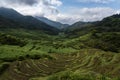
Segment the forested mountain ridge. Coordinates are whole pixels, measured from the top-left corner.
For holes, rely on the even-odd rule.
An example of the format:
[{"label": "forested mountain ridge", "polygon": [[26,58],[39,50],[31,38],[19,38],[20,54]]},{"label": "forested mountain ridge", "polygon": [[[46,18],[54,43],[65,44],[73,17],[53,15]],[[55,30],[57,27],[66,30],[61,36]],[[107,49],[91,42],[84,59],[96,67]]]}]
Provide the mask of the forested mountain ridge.
[{"label": "forested mountain ridge", "polygon": [[35,18],[36,18],[41,21],[45,22],[47,24],[59,29],[63,29],[69,27],[69,25],[67,24],[62,24],[62,23],[50,20],[44,17],[35,16]]},{"label": "forested mountain ridge", "polygon": [[[11,26],[11,28],[14,27],[29,29],[38,29],[44,32],[46,32],[50,34],[58,34],[59,30],[58,29],[51,26],[43,22],[38,20],[35,18],[31,16],[24,16],[19,13],[16,11],[12,9],[6,8],[1,7],[0,10],[0,14],[1,18],[1,24],[2,22],[5,26],[5,24],[8,25],[8,24],[4,23],[4,21],[7,22],[8,21],[10,25],[12,24],[15,26]],[[3,18],[3,19],[7,19],[5,20],[2,20],[2,19]],[[17,24],[19,25],[14,25]]]},{"label": "forested mountain ridge", "polygon": [[[71,35],[76,36],[77,36],[77,37],[81,35],[83,35],[92,31],[95,30],[99,32],[120,32],[120,14],[117,14],[107,17],[100,21],[92,22],[83,22],[84,24],[83,25],[85,26],[83,26],[78,22],[74,24],[78,24],[76,25],[72,25],[73,29],[69,29],[72,27],[69,28],[68,26],[68,29],[65,30],[65,33],[70,35],[73,36]],[[78,28],[75,28],[76,27]]]}]

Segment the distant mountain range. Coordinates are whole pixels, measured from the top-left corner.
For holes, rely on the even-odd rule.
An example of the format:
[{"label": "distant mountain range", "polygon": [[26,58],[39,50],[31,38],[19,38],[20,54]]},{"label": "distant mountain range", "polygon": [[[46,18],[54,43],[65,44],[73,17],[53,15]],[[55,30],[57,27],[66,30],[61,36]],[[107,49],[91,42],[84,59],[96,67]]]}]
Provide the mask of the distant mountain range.
[{"label": "distant mountain range", "polygon": [[65,33],[72,36],[72,35],[77,36],[83,35],[92,31],[95,30],[98,32],[102,32],[100,33],[105,32],[120,32],[120,14],[117,14],[107,17],[100,21],[92,22],[79,22],[75,23],[67,28],[66,30],[65,28]]},{"label": "distant mountain range", "polygon": [[0,27],[4,27],[17,28],[33,29],[35,29],[40,30],[49,34],[58,34],[60,30],[43,22],[31,16],[25,16],[12,9],[6,8],[1,7],[0,10],[0,24],[1,22]]},{"label": "distant mountain range", "polygon": [[56,28],[61,29],[65,28],[69,26],[68,24],[62,24],[62,23],[50,20],[48,18],[36,16],[34,17],[41,21],[46,23],[47,24]]},{"label": "distant mountain range", "polygon": [[77,22],[73,24],[68,27],[65,28],[65,30],[74,31],[76,29],[82,28],[93,25],[95,23],[93,22],[84,22],[80,21],[78,22]]},{"label": "distant mountain range", "polygon": [[25,16],[16,11],[12,9],[6,8],[1,7],[0,10],[0,28],[5,28],[3,27],[10,28],[21,28],[35,30],[39,30],[45,33],[50,34],[57,34],[62,30],[64,30],[66,34],[75,35],[82,33],[83,34],[87,33],[92,30],[95,29],[102,32],[105,31],[118,31],[119,33],[120,29],[120,15],[118,14],[108,17],[104,18],[102,21],[90,22],[82,22],[80,21],[73,24],[74,25],[62,24],[63,23],[53,21],[48,19],[44,17],[34,16],[36,17],[29,16]]}]

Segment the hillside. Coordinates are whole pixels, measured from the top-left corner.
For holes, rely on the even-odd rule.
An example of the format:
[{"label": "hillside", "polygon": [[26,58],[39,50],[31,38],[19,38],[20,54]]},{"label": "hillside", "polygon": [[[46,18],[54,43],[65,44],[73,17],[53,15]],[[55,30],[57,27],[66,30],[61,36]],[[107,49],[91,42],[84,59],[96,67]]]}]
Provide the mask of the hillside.
[{"label": "hillside", "polygon": [[64,29],[67,31],[73,31],[77,29],[83,28],[89,26],[91,26],[95,23],[93,22],[84,22],[78,21],[80,22],[77,22],[73,24],[66,28]]},{"label": "hillside", "polygon": [[113,32],[120,32],[120,14],[115,14],[117,15],[113,15],[109,17],[105,18],[101,21],[96,24],[95,26],[98,26],[98,30],[100,31]]},{"label": "hillside", "polygon": [[[9,68],[1,75],[0,79],[3,80],[39,80],[120,80],[116,78],[120,77],[119,76],[119,71],[120,67],[119,63],[120,55],[108,52],[101,51],[101,50],[92,49],[88,50],[90,49],[86,50],[81,50],[79,53],[75,54],[53,54],[49,55],[54,59],[52,59],[48,57],[44,57],[36,60],[30,59],[16,61],[11,63],[6,63],[7,64],[9,65]],[[5,65],[5,62],[4,64]],[[113,65],[114,64],[116,65]]]},{"label": "hillside", "polygon": [[[24,16],[19,13],[16,11],[12,9],[4,8],[0,8],[0,12],[1,22],[0,26],[2,26],[2,25],[6,27],[15,28],[22,28],[27,29],[40,30],[49,34],[58,34],[59,30],[53,27],[46,24],[47,23],[42,22],[31,16]],[[5,23],[8,22],[7,24]]]},{"label": "hillside", "polygon": [[[65,37],[69,38],[69,39],[63,42],[62,45],[69,47],[72,47],[76,49],[87,48],[94,48],[101,49],[107,51],[118,52],[119,54],[120,48],[120,36],[119,38],[120,34],[120,17],[119,17],[120,15],[117,14],[115,15],[105,18],[101,21],[95,22],[91,25],[89,26],[87,25],[83,27],[79,27],[81,24],[78,25],[78,27],[73,29],[72,31],[68,29],[65,33],[66,33],[67,36]],[[77,22],[76,24],[78,24]]]},{"label": "hillside", "polygon": [[89,34],[87,33],[91,32],[95,30],[102,33],[103,32],[120,32],[120,16],[119,18],[120,15],[119,14],[115,14],[115,15],[110,16],[103,19],[104,20],[89,23],[84,22],[86,23],[82,23],[84,24],[82,25],[78,22],[72,25],[72,27],[77,27],[72,30],[73,29],[68,29],[64,32],[67,34],[72,37],[72,36],[75,37],[79,37],[80,35]]}]

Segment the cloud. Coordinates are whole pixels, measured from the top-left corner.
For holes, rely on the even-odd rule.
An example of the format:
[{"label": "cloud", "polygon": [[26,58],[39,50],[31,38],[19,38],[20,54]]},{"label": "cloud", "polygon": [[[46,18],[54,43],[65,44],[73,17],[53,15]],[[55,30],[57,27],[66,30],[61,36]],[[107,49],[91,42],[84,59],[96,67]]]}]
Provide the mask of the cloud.
[{"label": "cloud", "polygon": [[120,12],[120,10],[115,10],[111,8],[107,7],[96,7],[94,8],[79,8],[81,9],[77,8],[73,8],[69,9],[71,11],[68,11],[68,14],[60,14],[56,17],[56,21],[59,21],[63,23],[67,23],[72,24],[78,21],[83,21],[87,22],[92,21],[97,21],[101,20],[106,17],[109,16],[111,16],[112,15]]},{"label": "cloud", "polygon": [[88,2],[96,3],[100,3],[104,4],[116,1],[114,0],[77,0],[80,2],[85,2],[90,3]]},{"label": "cloud", "polygon": [[[15,5],[33,5],[37,3],[37,0],[0,0],[0,6],[6,6],[12,5],[10,6]],[[7,4],[8,4],[9,5],[7,5]]]},{"label": "cloud", "polygon": [[7,2],[13,4],[21,4],[28,5],[32,5],[38,2],[36,1],[38,0],[4,0]]},{"label": "cloud", "polygon": [[[19,4],[22,5],[20,4],[25,5],[30,5],[42,3],[46,5],[55,5],[59,6],[63,3],[59,0],[0,0],[1,4],[0,2],[0,5],[6,4],[10,5],[18,4],[17,5]],[[10,3],[11,3],[12,4],[10,4]]]},{"label": "cloud", "polygon": [[0,5],[1,7],[5,7],[12,8],[25,15],[54,15],[58,14],[59,11],[57,9],[58,6],[62,5],[62,2],[59,0],[0,0]]},{"label": "cloud", "polygon": [[[12,8],[25,15],[39,16],[46,17],[52,20],[61,22],[63,23],[72,24],[78,21],[86,21],[86,22],[90,21],[94,21],[101,20],[105,17],[112,15],[116,13],[120,13],[120,10],[116,10],[108,7],[96,7],[90,8],[86,7],[82,8],[74,7],[67,7],[67,10],[64,12],[60,12],[58,9],[58,7],[62,5],[62,4],[61,0],[0,0],[0,6],[5,7]],[[106,3],[114,1],[115,0],[85,0],[84,1],[88,2],[86,1],[91,1],[101,3]],[[83,1],[83,0],[79,0],[79,1]]]}]

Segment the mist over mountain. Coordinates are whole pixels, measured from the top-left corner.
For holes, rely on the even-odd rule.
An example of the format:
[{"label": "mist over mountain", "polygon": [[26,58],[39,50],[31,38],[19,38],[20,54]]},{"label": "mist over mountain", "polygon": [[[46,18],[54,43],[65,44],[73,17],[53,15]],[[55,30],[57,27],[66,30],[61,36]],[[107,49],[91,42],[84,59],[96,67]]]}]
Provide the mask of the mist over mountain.
[{"label": "mist over mountain", "polygon": [[63,23],[53,21],[48,19],[44,17],[35,16],[35,18],[36,18],[41,21],[45,22],[47,24],[59,29],[61,29],[65,28],[69,26],[68,24],[61,24]]}]

